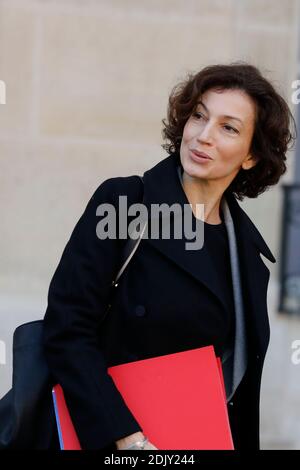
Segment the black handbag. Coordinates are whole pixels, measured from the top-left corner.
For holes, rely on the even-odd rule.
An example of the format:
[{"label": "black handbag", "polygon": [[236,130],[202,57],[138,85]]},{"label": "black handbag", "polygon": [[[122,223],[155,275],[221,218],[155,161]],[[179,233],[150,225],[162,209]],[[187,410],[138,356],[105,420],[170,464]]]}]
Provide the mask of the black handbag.
[{"label": "black handbag", "polygon": [[[59,444],[54,409],[52,399],[52,388],[55,384],[52,380],[43,349],[43,320],[37,320],[20,325],[15,329],[13,337],[13,368],[12,387],[0,401],[0,449],[44,449],[59,448]],[[122,266],[112,284],[111,299],[119,278],[122,274],[130,261],[140,242],[146,226],[146,223],[142,230],[138,232],[138,239],[129,237],[122,255]],[[112,305],[108,304],[107,313]]]},{"label": "black handbag", "polygon": [[19,325],[16,329],[13,336],[13,372],[12,387],[0,401],[0,449],[43,449],[50,448],[55,445],[56,437],[56,426],[51,393],[52,384],[49,370],[43,353],[42,338],[43,319]]}]

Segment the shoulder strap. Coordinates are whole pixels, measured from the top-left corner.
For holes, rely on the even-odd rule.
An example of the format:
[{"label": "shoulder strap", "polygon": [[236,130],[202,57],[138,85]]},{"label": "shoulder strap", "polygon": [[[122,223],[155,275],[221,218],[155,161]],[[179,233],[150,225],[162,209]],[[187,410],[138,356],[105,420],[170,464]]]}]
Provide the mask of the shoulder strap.
[{"label": "shoulder strap", "polygon": [[[123,261],[122,265],[115,279],[112,283],[113,287],[118,285],[118,281],[120,277],[126,268],[134,254],[142,238],[144,232],[147,225],[147,221],[146,220],[142,228],[138,233],[138,237],[137,239],[129,237],[124,249],[122,257]],[[143,184],[143,179],[140,175],[139,177]]]}]

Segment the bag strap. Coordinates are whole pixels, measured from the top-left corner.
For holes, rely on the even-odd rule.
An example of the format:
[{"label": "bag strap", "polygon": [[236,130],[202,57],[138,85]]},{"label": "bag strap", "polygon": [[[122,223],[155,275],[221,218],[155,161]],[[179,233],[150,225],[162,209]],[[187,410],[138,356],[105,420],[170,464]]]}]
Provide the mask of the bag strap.
[{"label": "bag strap", "polygon": [[[125,246],[123,254],[123,259],[125,259],[115,279],[112,283],[113,284],[111,285],[116,287],[118,285],[118,281],[120,277],[126,268],[138,247],[139,244],[142,238],[144,232],[147,225],[147,221],[145,221],[140,231],[133,232],[134,238],[129,237],[129,238]],[[138,175],[142,182],[143,184],[143,177],[142,177]],[[136,240],[136,235],[138,235],[138,237]],[[143,196],[143,200],[144,202],[144,198]]]}]

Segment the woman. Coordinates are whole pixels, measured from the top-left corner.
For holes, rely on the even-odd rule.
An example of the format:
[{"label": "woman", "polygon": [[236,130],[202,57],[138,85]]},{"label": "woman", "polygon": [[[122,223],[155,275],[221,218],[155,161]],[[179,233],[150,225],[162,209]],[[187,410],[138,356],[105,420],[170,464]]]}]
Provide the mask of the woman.
[{"label": "woman", "polygon": [[[235,449],[259,449],[259,406],[261,375],[269,338],[269,326],[266,300],[269,272],[260,255],[275,263],[274,257],[257,229],[236,201],[246,197],[255,198],[269,187],[277,183],[286,170],[286,152],[293,137],[289,128],[293,118],[285,101],[255,67],[244,63],[229,64],[208,66],[176,86],[170,95],[167,121],[163,120],[164,149],[168,151],[169,156],[144,173],[143,183],[137,175],[111,178],[103,182],[95,192],[73,232],[50,284],[45,322],[44,342],[48,363],[55,380],[62,385],[75,427],[83,448],[92,449],[155,449],[154,445],[146,440],[143,430],[126,405],[107,372],[109,366],[209,345],[213,343],[217,355],[222,357],[230,422]],[[104,321],[112,281],[119,269],[124,239],[97,238],[95,228],[99,220],[95,210],[100,204],[109,203],[117,208],[120,195],[128,196],[128,205],[143,201],[148,210],[155,204],[189,204],[194,227],[204,227],[204,243],[202,249],[186,250],[186,237],[165,240],[148,237],[142,240],[120,281],[109,314]],[[199,215],[196,204],[204,204],[204,212]],[[234,229],[229,232],[231,219]]]}]

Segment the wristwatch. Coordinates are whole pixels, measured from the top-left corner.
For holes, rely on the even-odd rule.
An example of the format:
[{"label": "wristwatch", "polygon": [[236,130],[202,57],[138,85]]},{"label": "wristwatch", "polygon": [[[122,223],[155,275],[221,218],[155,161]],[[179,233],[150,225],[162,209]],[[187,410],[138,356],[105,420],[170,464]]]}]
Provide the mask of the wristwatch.
[{"label": "wristwatch", "polygon": [[122,449],[123,450],[144,450],[145,445],[148,443],[148,439],[149,438],[145,437],[141,440],[137,441],[129,446]]}]

